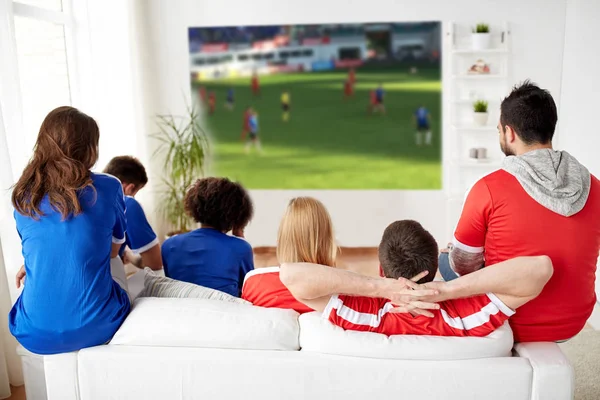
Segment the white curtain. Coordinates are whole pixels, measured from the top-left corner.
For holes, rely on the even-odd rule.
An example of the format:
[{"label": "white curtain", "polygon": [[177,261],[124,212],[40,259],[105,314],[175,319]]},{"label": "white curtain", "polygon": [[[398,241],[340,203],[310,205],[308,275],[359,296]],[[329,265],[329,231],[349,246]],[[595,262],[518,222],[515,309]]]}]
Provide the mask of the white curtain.
[{"label": "white curtain", "polygon": [[20,362],[16,352],[17,343],[8,330],[8,314],[12,305],[9,284],[14,284],[11,279],[9,283],[5,260],[11,259],[8,253],[15,253],[21,246],[13,247],[11,252],[10,246],[4,251],[5,244],[13,242],[15,234],[9,231],[14,229],[14,223],[12,219],[9,189],[13,182],[5,128],[1,104],[0,102],[0,350],[0,398],[6,398],[10,396],[10,384],[18,386],[23,384],[23,379]]},{"label": "white curtain", "polygon": [[0,0],[0,64],[0,398],[10,397],[10,385],[19,386],[23,384],[23,378],[20,361],[16,353],[17,342],[8,331],[8,314],[19,293],[14,285],[13,278],[22,262],[20,242],[12,214],[12,206],[10,201],[11,187],[14,183],[14,177],[15,165],[19,165],[25,162],[22,141],[22,119],[16,46],[14,34],[12,3],[10,0]]}]

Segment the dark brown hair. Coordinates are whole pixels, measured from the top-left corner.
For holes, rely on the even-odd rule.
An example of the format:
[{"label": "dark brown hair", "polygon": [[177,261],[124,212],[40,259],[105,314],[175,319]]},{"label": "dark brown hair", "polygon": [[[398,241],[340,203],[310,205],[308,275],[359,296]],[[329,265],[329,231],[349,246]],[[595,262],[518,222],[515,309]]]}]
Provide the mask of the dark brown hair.
[{"label": "dark brown hair", "polygon": [[47,115],[41,126],[32,157],[15,186],[12,195],[12,203],[18,213],[36,219],[43,214],[39,206],[46,195],[52,208],[61,214],[64,220],[70,216],[80,214],[82,209],[78,196],[79,192],[86,188],[93,187],[90,170],[97,161],[98,155],[99,129],[94,119],[72,107],[64,106],[55,109]]},{"label": "dark brown hair", "polygon": [[557,108],[553,98],[547,90],[542,89],[527,79],[522,83],[515,86],[511,92],[501,103],[501,115],[500,120],[503,130],[507,125],[512,127],[520,138],[525,144],[546,144],[552,141],[557,123]]},{"label": "dark brown hair", "polygon": [[409,279],[424,271],[429,271],[428,275],[420,280],[419,283],[429,282],[433,280],[438,268],[438,246],[432,235],[417,222],[412,220],[401,220],[390,224],[385,230],[379,248],[379,260],[385,277],[396,279],[401,277]]},{"label": "dark brown hair", "polygon": [[228,232],[237,228],[242,229],[246,227],[253,215],[253,205],[249,195],[241,184],[233,182],[226,178],[209,177],[197,180],[189,189],[184,200],[184,206],[187,213],[197,222],[206,225],[223,232]]},{"label": "dark brown hair", "polygon": [[105,173],[115,176],[124,184],[133,184],[138,189],[146,185],[148,181],[146,170],[142,163],[134,157],[130,156],[116,156],[107,165],[104,170]]}]

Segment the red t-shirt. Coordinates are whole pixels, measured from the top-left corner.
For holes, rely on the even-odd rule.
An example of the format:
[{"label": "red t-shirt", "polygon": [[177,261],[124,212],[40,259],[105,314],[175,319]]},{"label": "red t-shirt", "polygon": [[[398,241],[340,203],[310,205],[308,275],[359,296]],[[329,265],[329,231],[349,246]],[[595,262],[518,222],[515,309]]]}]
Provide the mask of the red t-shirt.
[{"label": "red t-shirt", "polygon": [[375,91],[371,91],[370,94],[370,100],[371,104],[376,104],[377,102],[377,98],[376,93]]},{"label": "red t-shirt", "polygon": [[253,76],[251,81],[252,87],[257,88],[259,85],[259,78],[257,76]]},{"label": "red t-shirt", "polygon": [[487,294],[464,299],[457,299],[440,302],[440,310],[431,310],[435,317],[413,316],[408,313],[388,313],[395,306],[388,300],[379,298],[357,297],[342,295],[332,296],[323,314],[330,322],[347,330],[365,331],[393,335],[469,336],[483,337],[490,334],[503,324],[514,312],[493,294]]},{"label": "red t-shirt", "polygon": [[346,81],[344,87],[345,93],[347,94],[351,94],[353,89],[352,83],[350,81]]},{"label": "red t-shirt", "polygon": [[295,299],[288,289],[284,286],[279,277],[280,267],[269,267],[265,268],[258,268],[246,274],[242,290],[242,299],[246,300],[257,306],[272,308],[279,308],[292,309],[301,314],[314,311],[314,310]]},{"label": "red t-shirt", "polygon": [[454,247],[473,253],[484,252],[485,265],[491,265],[519,256],[548,255],[553,262],[554,274],[539,296],[521,307],[518,313],[510,321],[517,342],[542,341],[557,341],[571,338],[583,328],[593,309],[596,299],[594,287],[596,266],[600,247],[600,182],[592,175],[590,193],[585,207],[577,214],[567,217],[557,214],[541,205],[528,195],[514,176],[501,169],[479,180],[468,193],[454,237]]},{"label": "red t-shirt", "polygon": [[250,118],[252,114],[251,112],[247,111],[244,114],[243,130],[250,130]]}]

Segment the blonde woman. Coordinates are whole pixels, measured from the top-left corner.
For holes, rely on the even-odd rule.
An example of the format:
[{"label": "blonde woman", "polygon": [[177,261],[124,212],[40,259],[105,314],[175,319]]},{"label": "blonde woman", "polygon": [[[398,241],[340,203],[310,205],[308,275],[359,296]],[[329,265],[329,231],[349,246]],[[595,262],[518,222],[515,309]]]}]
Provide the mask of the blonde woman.
[{"label": "blonde woman", "polygon": [[[278,234],[277,249],[277,257],[279,264],[288,263],[313,263],[335,267],[338,249],[336,245],[332,223],[329,213],[321,202],[313,198],[307,197],[299,197],[291,200],[281,221]],[[257,306],[293,309],[300,313],[310,312],[314,310],[297,301],[279,279],[279,266],[274,267],[259,268],[249,272],[245,278],[242,291],[242,298]]]}]

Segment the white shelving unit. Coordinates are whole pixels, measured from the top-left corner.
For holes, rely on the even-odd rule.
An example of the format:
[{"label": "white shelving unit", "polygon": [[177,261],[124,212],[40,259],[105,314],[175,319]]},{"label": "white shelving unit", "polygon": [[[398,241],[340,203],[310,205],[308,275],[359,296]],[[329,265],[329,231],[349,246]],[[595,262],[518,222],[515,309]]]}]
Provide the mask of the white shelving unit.
[{"label": "white shelving unit", "polygon": [[[451,133],[447,136],[447,143],[450,149],[446,154],[450,169],[446,186],[446,193],[449,200],[462,201],[464,194],[475,181],[501,167],[503,155],[500,150],[497,129],[497,124],[501,99],[505,96],[509,87],[510,66],[510,32],[508,23],[490,24],[490,30],[492,37],[492,47],[484,50],[472,50],[471,45],[471,29],[475,24],[450,23],[446,33],[447,47],[450,51],[449,59],[451,83],[449,109]],[[472,105],[477,100],[484,100],[488,102],[488,110],[489,116],[487,125],[482,126],[474,124]],[[468,74],[469,67],[479,60],[483,60],[490,68],[490,74]],[[488,159],[482,160],[469,159],[470,148],[486,148]]]}]

